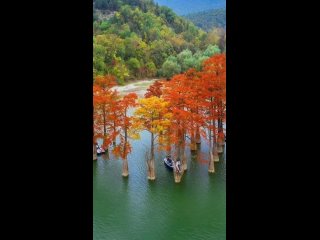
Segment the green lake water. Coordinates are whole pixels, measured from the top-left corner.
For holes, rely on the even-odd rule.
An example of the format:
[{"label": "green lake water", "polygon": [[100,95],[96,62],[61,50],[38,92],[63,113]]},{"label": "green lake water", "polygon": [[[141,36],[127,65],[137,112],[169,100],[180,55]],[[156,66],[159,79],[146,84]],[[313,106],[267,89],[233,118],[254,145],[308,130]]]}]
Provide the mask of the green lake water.
[{"label": "green lake water", "polygon": [[[158,153],[156,161],[156,179],[153,183],[147,179],[146,166],[144,153],[148,146],[150,136],[148,132],[143,132],[140,140],[132,141],[133,150],[128,159],[129,165],[129,177],[124,179],[121,175],[122,161],[111,157],[109,161],[100,156],[97,161],[93,161],[93,239],[98,240],[149,240],[189,240],[203,239],[205,240],[226,240],[226,172],[225,155],[221,157],[221,161],[215,164],[216,173],[209,174],[207,165],[191,157],[190,150],[186,150],[188,158],[188,169],[183,176],[180,184],[175,183],[172,172],[165,168],[163,163],[164,153]],[[208,148],[206,143],[202,143],[200,152],[207,159]]]}]

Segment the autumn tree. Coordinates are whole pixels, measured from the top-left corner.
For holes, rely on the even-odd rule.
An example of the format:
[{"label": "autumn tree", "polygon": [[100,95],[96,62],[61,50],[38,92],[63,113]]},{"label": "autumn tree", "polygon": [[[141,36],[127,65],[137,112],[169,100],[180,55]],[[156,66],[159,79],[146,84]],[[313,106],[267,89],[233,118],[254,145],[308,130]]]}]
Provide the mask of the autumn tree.
[{"label": "autumn tree", "polygon": [[[147,171],[149,180],[155,180],[156,177],[155,172],[155,149],[156,139],[160,140],[159,136],[167,134],[168,128],[170,125],[171,114],[168,110],[168,105],[169,103],[160,98],[156,96],[152,96],[152,97],[140,99],[139,102],[139,106],[136,110],[134,114],[136,123],[136,128],[140,130],[140,131],[145,130],[150,133],[150,155],[147,159]],[[161,142],[157,141],[161,144]]]},{"label": "autumn tree", "polygon": [[108,149],[110,144],[115,141],[116,137],[118,133],[116,124],[118,111],[116,109],[118,105],[117,103],[119,98],[117,91],[111,89],[116,84],[114,76],[108,75],[103,76],[96,76],[93,87],[94,121],[94,139],[101,138],[103,139],[103,145],[108,155]]},{"label": "autumn tree", "polygon": [[162,95],[162,89],[163,83],[159,80],[157,81],[156,81],[151,85],[149,87],[146,92],[144,96],[146,97],[144,98],[148,98],[150,97],[155,96],[160,98]]},{"label": "autumn tree", "polygon": [[190,69],[186,72],[182,83],[185,89],[185,104],[186,102],[185,109],[188,114],[186,125],[186,130],[188,134],[188,137],[190,141],[190,150],[194,151],[197,150],[197,144],[201,144],[200,134],[204,135],[202,128],[204,126],[203,109],[203,105],[204,99],[203,90],[204,84],[202,79],[200,73],[194,69]]},{"label": "autumn tree", "polygon": [[[187,126],[190,115],[186,108],[186,100],[185,95],[188,90],[184,84],[185,76],[183,73],[178,75],[174,75],[172,79],[164,84],[163,93],[163,98],[169,102],[169,108],[172,113],[171,126],[172,131],[170,132],[171,136],[170,138],[172,142],[171,143],[175,145],[176,154],[176,160],[177,158],[181,159],[182,165],[182,169],[183,171],[187,170],[187,161],[185,153]],[[174,175],[176,182],[180,182],[181,176]]]},{"label": "autumn tree", "polygon": [[122,176],[126,177],[129,175],[128,166],[128,162],[127,157],[128,155],[131,151],[131,145],[128,139],[130,135],[130,131],[132,126],[133,121],[133,117],[128,115],[128,112],[129,108],[134,107],[136,106],[136,102],[137,96],[135,93],[130,93],[126,95],[118,102],[118,108],[119,114],[118,123],[117,125],[119,129],[119,137],[120,141],[115,147],[113,151],[115,155],[120,157],[123,161],[122,170]]},{"label": "autumn tree", "polygon": [[205,117],[207,125],[208,132],[208,136],[210,147],[210,151],[209,172],[214,172],[214,162],[219,161],[218,150],[218,146],[224,143],[223,132],[223,122],[225,121],[226,101],[226,61],[225,54],[218,54],[205,61],[203,68],[203,70],[201,74],[205,84],[203,90],[206,101],[205,104],[206,111]]}]

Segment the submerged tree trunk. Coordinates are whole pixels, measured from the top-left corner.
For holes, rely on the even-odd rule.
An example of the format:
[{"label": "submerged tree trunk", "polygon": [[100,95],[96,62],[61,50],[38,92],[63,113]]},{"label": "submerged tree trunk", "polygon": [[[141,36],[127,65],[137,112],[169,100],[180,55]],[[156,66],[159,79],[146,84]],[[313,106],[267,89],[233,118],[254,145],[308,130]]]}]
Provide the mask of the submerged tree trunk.
[{"label": "submerged tree trunk", "polygon": [[107,147],[105,150],[105,158],[108,159],[109,159],[109,149]]},{"label": "submerged tree trunk", "polygon": [[174,166],[174,170],[173,168],[174,173],[174,177],[175,183],[180,183],[181,181],[182,176],[184,172],[182,168],[181,172],[177,171],[175,164]]},{"label": "submerged tree trunk", "polygon": [[209,134],[210,142],[209,159],[209,165],[208,172],[210,173],[214,173],[215,171],[215,169],[214,162],[218,162],[219,161],[219,157],[216,146],[216,131],[215,120],[212,120],[210,123],[210,124],[212,128],[212,132],[210,127]]},{"label": "submerged tree trunk", "polygon": [[221,118],[218,118],[218,136],[217,147],[217,151],[218,153],[222,153],[223,151],[224,141],[224,137],[222,137],[223,135],[223,123]]},{"label": "submerged tree trunk", "polygon": [[147,163],[148,171],[148,179],[150,180],[154,180],[156,179],[155,172],[155,166],[154,159],[148,159]]},{"label": "submerged tree trunk", "polygon": [[105,137],[107,132],[106,129],[106,113],[105,106],[103,106],[103,132]]},{"label": "submerged tree trunk", "polygon": [[[113,125],[113,133],[116,134],[116,124],[114,120]],[[116,138],[114,138],[112,142],[113,143],[113,147],[117,146],[116,145]]]},{"label": "submerged tree trunk", "polygon": [[209,173],[213,173],[215,172],[214,161],[213,155],[212,151],[209,151],[209,166],[208,171]]},{"label": "submerged tree trunk", "polygon": [[127,155],[126,150],[127,152],[128,137],[127,132],[127,128],[125,128],[125,135],[124,137],[125,141],[124,146],[124,150],[123,148],[124,154],[122,155],[124,155],[122,167],[122,175],[123,177],[127,177],[129,175],[128,168],[128,164]]},{"label": "submerged tree trunk", "polygon": [[182,167],[183,171],[186,171],[187,169],[187,160],[185,152],[185,143],[184,141],[181,149],[182,149],[181,155],[181,159]]},{"label": "submerged tree trunk", "polygon": [[97,145],[93,144],[93,160],[97,160],[97,151],[96,146]]},{"label": "submerged tree trunk", "polygon": [[213,143],[212,153],[214,162],[219,162],[218,146],[218,144],[215,139]]},{"label": "submerged tree trunk", "polygon": [[216,148],[218,153],[223,153],[223,146],[221,141],[218,141],[216,145]]},{"label": "submerged tree trunk", "polygon": [[[103,141],[105,141],[105,138],[107,134],[106,123],[106,114],[105,105],[103,105],[103,137],[104,135]],[[109,150],[108,146],[105,146],[105,154],[107,159],[109,159]]]},{"label": "submerged tree trunk", "polygon": [[[212,150],[213,146],[212,141],[212,132],[211,128],[212,124],[209,128],[209,132],[208,130],[209,134],[208,133],[209,137],[209,164],[208,171],[209,173],[213,173],[215,172],[214,163],[213,155]],[[210,122],[212,123],[211,120]]]},{"label": "submerged tree trunk", "polygon": [[217,162],[219,162],[219,155],[216,148],[215,147],[213,151],[214,152],[210,151],[210,156],[209,167],[208,171],[211,173],[214,173],[215,171],[214,163]]},{"label": "submerged tree trunk", "polygon": [[122,176],[124,177],[128,177],[129,174],[128,169],[128,161],[126,157],[124,160],[123,158],[122,169]]},{"label": "submerged tree trunk", "polygon": [[154,153],[154,135],[155,134],[151,133],[151,147],[150,158],[147,159],[148,176],[148,179],[151,180],[155,180],[156,176],[155,178],[155,170]]},{"label": "submerged tree trunk", "polygon": [[182,149],[181,151],[181,146],[182,145],[178,144],[177,149],[176,159],[174,161],[174,169],[173,167],[174,177],[175,183],[180,183],[181,181],[182,176],[184,172],[184,170],[182,166],[181,167],[182,163],[180,166],[180,172],[176,167],[176,163],[177,159],[180,159],[181,161],[181,155]]},{"label": "submerged tree trunk", "polygon": [[[176,158],[174,162],[174,170],[173,168],[174,175],[174,179],[176,183],[180,183],[183,173],[187,166],[186,163],[186,158],[183,143],[184,145],[184,132],[183,134],[181,130],[179,130],[178,133],[180,140],[177,146],[177,151]],[[176,163],[177,159],[180,159],[181,163],[180,168],[180,172],[176,167]]]},{"label": "submerged tree trunk", "polygon": [[197,149],[197,145],[195,133],[196,132],[192,131],[191,136],[190,150],[192,151],[196,151]]},{"label": "submerged tree trunk", "polygon": [[219,162],[219,155],[216,147],[213,151],[213,158],[214,162]]}]

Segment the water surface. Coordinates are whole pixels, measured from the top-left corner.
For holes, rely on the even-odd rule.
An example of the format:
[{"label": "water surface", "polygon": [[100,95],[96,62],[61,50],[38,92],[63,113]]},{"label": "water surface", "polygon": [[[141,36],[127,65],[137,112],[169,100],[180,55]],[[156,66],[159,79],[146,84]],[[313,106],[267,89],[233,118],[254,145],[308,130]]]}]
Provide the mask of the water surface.
[{"label": "water surface", "polygon": [[[216,173],[212,175],[208,173],[208,166],[190,157],[190,151],[186,150],[188,156],[188,171],[184,174],[181,184],[174,183],[173,173],[166,169],[163,164],[164,153],[158,153],[156,161],[156,180],[152,182],[148,181],[147,177],[144,153],[149,143],[149,133],[143,132],[140,140],[132,141],[133,151],[129,156],[129,177],[124,179],[121,175],[121,160],[116,160],[111,157],[110,161],[99,157],[97,161],[93,161],[93,238],[97,240],[107,239],[132,240],[148,239],[152,240],[179,239],[203,239],[222,240],[226,239],[226,172],[224,159],[216,164]],[[206,144],[202,142],[201,150],[205,160],[208,150]]]}]

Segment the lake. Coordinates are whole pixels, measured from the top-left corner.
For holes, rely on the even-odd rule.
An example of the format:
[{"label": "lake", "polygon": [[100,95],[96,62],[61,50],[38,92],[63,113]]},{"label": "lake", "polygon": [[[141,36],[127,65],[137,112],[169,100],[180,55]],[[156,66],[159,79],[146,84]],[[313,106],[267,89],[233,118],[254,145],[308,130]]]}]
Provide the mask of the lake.
[{"label": "lake", "polygon": [[[188,169],[183,176],[181,183],[175,183],[172,172],[165,168],[162,160],[165,156],[164,152],[156,154],[156,178],[154,182],[148,181],[144,153],[149,143],[149,133],[143,132],[140,140],[132,140],[133,150],[128,158],[129,166],[129,177],[124,179],[121,175],[122,159],[116,160],[111,156],[109,161],[100,156],[97,161],[93,161],[93,239],[99,240],[104,239],[138,240],[143,239],[178,239],[203,239],[222,240],[226,239],[226,161],[223,155],[219,163],[215,163],[216,173],[212,175],[208,173],[208,165],[191,157],[190,151],[186,149],[188,160]],[[206,143],[201,143],[201,151],[205,160],[208,150]]]}]

